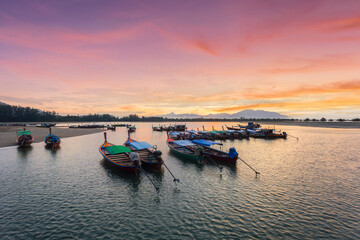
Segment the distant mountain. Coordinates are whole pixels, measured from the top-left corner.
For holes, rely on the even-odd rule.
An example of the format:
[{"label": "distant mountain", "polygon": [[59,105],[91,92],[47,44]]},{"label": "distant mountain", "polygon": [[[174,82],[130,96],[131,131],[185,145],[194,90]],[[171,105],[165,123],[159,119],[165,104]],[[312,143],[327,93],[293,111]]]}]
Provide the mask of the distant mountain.
[{"label": "distant mountain", "polygon": [[217,114],[209,114],[203,117],[206,118],[221,118],[219,119],[228,118],[232,118],[232,115],[227,113],[221,113]]},{"label": "distant mountain", "polygon": [[273,112],[261,110],[254,110],[248,109],[233,114],[225,113],[213,114],[209,114],[204,116],[196,114],[176,114],[173,112],[169,114],[163,115],[160,117],[173,118],[205,118],[210,119],[208,118],[213,118],[224,119],[222,118],[231,119],[238,119],[243,118],[248,119],[252,118],[259,119],[286,119],[290,117],[274,112]]},{"label": "distant mountain", "polygon": [[5,103],[0,101],[0,105],[10,105]]},{"label": "distant mountain", "polygon": [[199,118],[203,117],[201,115],[193,114],[176,114],[173,112],[169,113],[171,114],[161,115],[161,117],[170,118]]},{"label": "distant mountain", "polygon": [[247,118],[266,119],[284,119],[289,118],[288,116],[284,115],[274,112],[267,111],[261,110],[255,110],[247,109],[234,114],[232,114],[232,118]]}]

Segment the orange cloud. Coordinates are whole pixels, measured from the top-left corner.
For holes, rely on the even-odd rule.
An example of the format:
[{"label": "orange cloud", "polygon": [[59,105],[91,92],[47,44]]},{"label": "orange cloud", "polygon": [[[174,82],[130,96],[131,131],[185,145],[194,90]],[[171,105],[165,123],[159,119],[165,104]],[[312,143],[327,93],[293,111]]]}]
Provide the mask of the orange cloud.
[{"label": "orange cloud", "polygon": [[[284,62],[280,62],[276,65],[281,65],[282,67],[269,68],[261,71],[262,73],[271,74],[285,74],[304,73],[324,71],[328,72],[329,71],[342,70],[349,69],[358,68],[359,64],[353,59],[349,57],[345,56],[336,56],[330,55],[323,59],[295,59],[295,62],[289,64],[288,61]],[[288,67],[283,67],[284,66],[288,65]],[[296,66],[290,66],[292,65],[298,65]]]},{"label": "orange cloud", "polygon": [[189,45],[193,46],[193,47],[209,54],[210,55],[217,56],[218,54],[216,50],[213,49],[215,48],[210,47],[209,43],[208,43],[204,41],[196,41],[192,42],[189,42]]},{"label": "orange cloud", "polygon": [[262,103],[245,105],[229,107],[221,108],[214,111],[219,112],[230,112],[239,111],[247,109],[270,109],[268,108],[276,109],[277,111],[281,110],[290,111],[321,111],[337,109],[346,108],[360,108],[360,97],[353,98],[351,97],[345,97],[343,98],[335,98],[326,100],[314,101],[293,102],[271,103]]},{"label": "orange cloud", "polygon": [[350,81],[345,81],[335,82],[318,86],[303,86],[296,89],[288,90],[275,91],[273,90],[269,92],[263,93],[244,93],[244,97],[248,99],[258,99],[281,98],[285,98],[292,97],[309,94],[319,94],[334,93],[351,92],[360,91],[360,80],[354,80]]},{"label": "orange cloud", "polygon": [[167,39],[176,44],[177,47],[180,47],[184,49],[200,51],[209,55],[214,56],[218,56],[219,52],[216,48],[215,50],[214,43],[210,44],[209,40],[199,39],[195,40],[190,37],[184,37],[183,35],[181,36],[172,31],[166,29],[157,25],[152,25],[152,26],[156,32],[157,31],[160,35],[166,39]]},{"label": "orange cloud", "polygon": [[358,17],[357,17],[338,19],[330,20],[326,21],[316,24],[316,26],[324,29],[328,31],[346,30],[350,30],[360,28],[360,16]]}]

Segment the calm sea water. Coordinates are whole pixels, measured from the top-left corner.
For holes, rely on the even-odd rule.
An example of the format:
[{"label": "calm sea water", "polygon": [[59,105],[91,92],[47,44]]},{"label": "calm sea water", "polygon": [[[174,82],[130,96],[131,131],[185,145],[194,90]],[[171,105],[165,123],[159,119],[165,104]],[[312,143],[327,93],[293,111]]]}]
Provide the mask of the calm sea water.
[{"label": "calm sea water", "polygon": [[[235,147],[242,158],[262,174],[256,177],[253,171],[240,161],[234,166],[225,166],[221,175],[215,164],[200,165],[179,158],[170,153],[166,143],[166,133],[152,132],[150,123],[137,123],[137,131],[132,137],[158,146],[168,167],[181,182],[175,185],[170,174],[166,171],[158,173],[146,172],[161,189],[158,195],[144,173],[137,177],[126,175],[107,167],[98,151],[103,141],[103,133],[63,139],[61,148],[54,152],[44,148],[44,143],[38,143],[26,150],[14,147],[0,148],[0,239],[192,239],[353,239],[360,239],[360,130],[312,128],[289,126],[277,127],[300,139],[291,138],[271,141],[259,139],[224,141],[224,148]],[[126,128],[118,128],[116,132],[108,132],[109,143],[122,144],[126,139]],[[219,130],[221,123],[187,123],[190,128],[204,125],[208,130],[212,124]]]}]

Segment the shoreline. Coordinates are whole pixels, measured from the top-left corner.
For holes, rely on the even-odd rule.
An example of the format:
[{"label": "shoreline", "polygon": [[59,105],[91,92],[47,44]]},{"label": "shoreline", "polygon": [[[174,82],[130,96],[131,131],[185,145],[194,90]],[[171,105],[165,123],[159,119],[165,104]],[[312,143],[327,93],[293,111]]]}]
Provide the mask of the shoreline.
[{"label": "shoreline", "polygon": [[[61,138],[74,137],[79,136],[96,133],[105,131],[105,129],[101,129],[93,128],[95,129],[77,128],[55,127],[57,126],[51,128],[53,133]],[[24,127],[18,126],[0,126],[0,148],[13,146],[17,146],[16,140],[17,136],[16,135],[16,131],[23,130]],[[44,128],[32,126],[28,126],[25,128],[31,132],[34,139],[33,143],[43,142],[45,137],[49,134],[49,128]]]}]

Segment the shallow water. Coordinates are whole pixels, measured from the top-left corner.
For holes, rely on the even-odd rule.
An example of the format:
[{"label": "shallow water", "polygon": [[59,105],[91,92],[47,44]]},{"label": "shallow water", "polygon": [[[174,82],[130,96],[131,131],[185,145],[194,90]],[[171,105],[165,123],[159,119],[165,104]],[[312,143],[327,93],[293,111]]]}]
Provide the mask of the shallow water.
[{"label": "shallow water", "polygon": [[[181,159],[170,153],[166,143],[166,132],[152,132],[151,123],[137,123],[137,132],[131,135],[135,139],[151,143],[163,152],[164,161],[173,173],[181,182],[176,186],[169,172],[147,173],[161,189],[158,195],[144,173],[137,177],[127,175],[109,168],[104,162],[97,149],[103,142],[103,133],[63,139],[60,150],[46,150],[43,143],[38,143],[25,150],[14,147],[0,148],[0,239],[95,239],[126,238],[133,239],[238,239],[242,238],[259,239],[360,239],[360,158],[360,130],[311,128],[290,126],[277,126],[298,138],[267,140],[257,139],[224,141],[224,149],[235,146],[241,157],[262,174],[256,177],[253,171],[240,161],[235,166],[225,165],[222,174],[214,164],[200,165]],[[117,132],[108,132],[109,143],[122,144],[126,139],[126,128],[117,128]],[[221,123],[187,123],[189,129],[204,126],[208,129],[213,125],[220,130]]]}]

